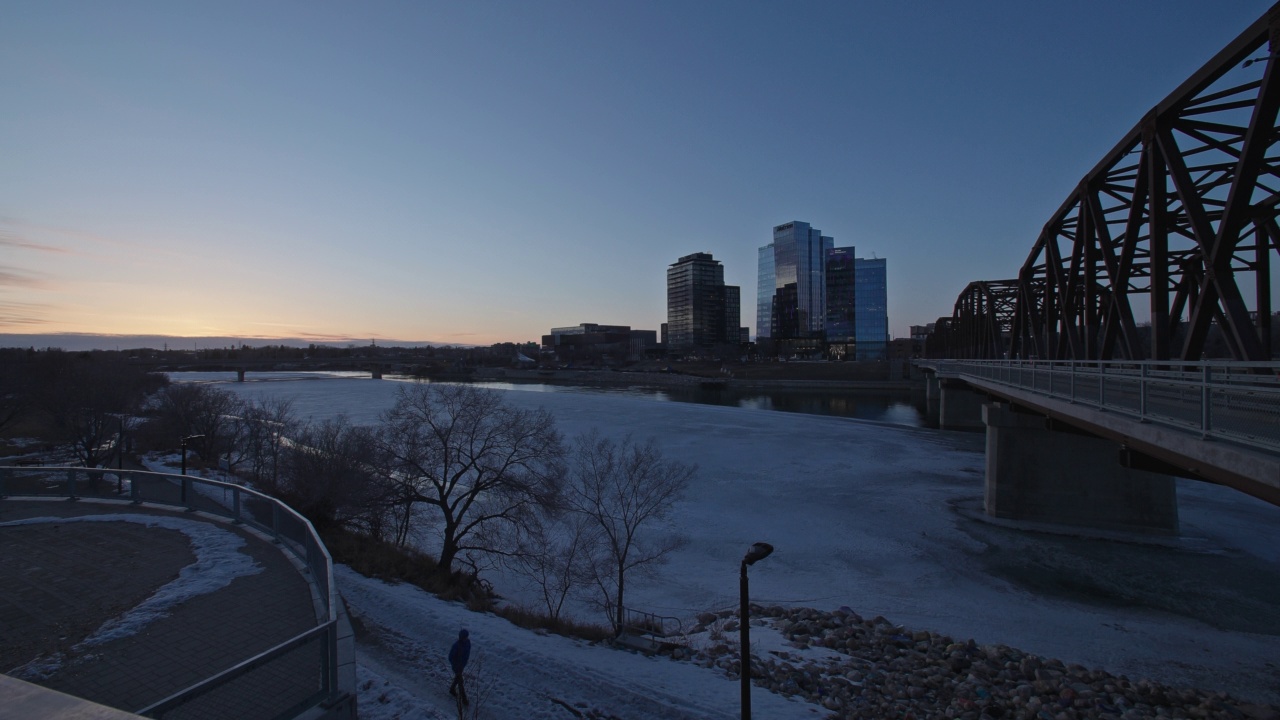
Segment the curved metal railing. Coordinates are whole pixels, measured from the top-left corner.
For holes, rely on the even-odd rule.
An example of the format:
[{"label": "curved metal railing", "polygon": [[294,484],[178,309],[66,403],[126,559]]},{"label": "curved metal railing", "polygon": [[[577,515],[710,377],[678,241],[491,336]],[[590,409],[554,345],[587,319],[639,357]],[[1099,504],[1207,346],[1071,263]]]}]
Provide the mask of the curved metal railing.
[{"label": "curved metal railing", "polygon": [[315,584],[323,612],[315,627],[136,712],[153,718],[245,716],[242,708],[229,708],[227,699],[250,691],[256,673],[273,675],[272,666],[303,668],[310,677],[293,684],[292,695],[277,682],[262,680],[279,699],[268,716],[289,719],[318,704],[333,700],[339,694],[338,667],[339,604],[334,583],[332,558],[310,522],[283,502],[254,490],[230,483],[190,476],[142,471],[76,467],[24,467],[0,466],[0,497],[96,498],[158,504],[222,516],[265,533],[302,562]]}]

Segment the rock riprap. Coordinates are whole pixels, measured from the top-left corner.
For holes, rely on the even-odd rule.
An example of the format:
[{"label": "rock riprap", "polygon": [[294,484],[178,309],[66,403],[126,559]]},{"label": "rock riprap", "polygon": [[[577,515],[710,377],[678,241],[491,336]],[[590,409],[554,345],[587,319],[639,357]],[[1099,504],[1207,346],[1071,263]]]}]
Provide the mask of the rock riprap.
[{"label": "rock riprap", "polygon": [[[846,607],[829,613],[812,609],[752,606],[752,626],[773,626],[798,650],[821,647],[833,652],[818,660],[781,649],[751,656],[753,681],[757,686],[820,704],[836,718],[958,718],[962,720],[1042,720],[1168,718],[1221,718],[1259,720],[1280,720],[1280,712],[1274,707],[1247,703],[1223,694],[1171,687],[1146,680],[1137,680],[1029,654],[1003,645],[980,645],[972,640],[960,642],[932,632],[908,630],[879,616],[867,620]],[[673,650],[675,657],[722,670],[735,677],[739,672],[736,611],[700,615],[693,633],[708,633],[704,648]]]}]

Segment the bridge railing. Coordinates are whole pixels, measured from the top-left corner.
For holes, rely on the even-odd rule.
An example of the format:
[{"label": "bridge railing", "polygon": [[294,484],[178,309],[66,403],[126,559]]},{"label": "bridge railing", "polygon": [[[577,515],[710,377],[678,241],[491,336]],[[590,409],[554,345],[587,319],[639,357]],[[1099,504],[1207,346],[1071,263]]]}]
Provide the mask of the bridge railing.
[{"label": "bridge railing", "polygon": [[[264,712],[263,698],[272,698],[272,705],[263,717],[290,718],[338,696],[338,611],[331,556],[310,522],[283,502],[244,486],[192,476],[139,471],[76,467],[0,467],[0,498],[20,496],[72,499],[94,498],[158,504],[225,517],[263,532],[302,562],[315,585],[323,613],[314,627],[143,709],[136,713],[151,718],[222,717],[249,717]],[[245,698],[254,698],[250,706],[243,706]]]},{"label": "bridge railing", "polygon": [[1280,451],[1280,364],[1265,362],[1198,363],[1142,361],[943,360],[930,363],[941,375],[973,377],[1132,417],[1142,422],[1151,422],[1198,432],[1202,437],[1227,440],[1271,451]]}]

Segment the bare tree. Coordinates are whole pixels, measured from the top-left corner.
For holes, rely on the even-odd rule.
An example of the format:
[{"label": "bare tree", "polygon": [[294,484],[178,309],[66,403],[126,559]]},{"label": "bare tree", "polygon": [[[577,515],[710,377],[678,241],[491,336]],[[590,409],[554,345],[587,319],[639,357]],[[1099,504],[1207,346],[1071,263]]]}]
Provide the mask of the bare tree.
[{"label": "bare tree", "polygon": [[554,620],[559,620],[565,604],[575,590],[592,581],[591,563],[593,550],[596,546],[597,530],[591,519],[582,514],[569,512],[544,523],[540,522],[528,528],[526,550],[514,555],[510,564],[515,570],[531,580],[540,592],[547,614]]},{"label": "bare tree", "polygon": [[28,366],[30,362],[27,357],[27,351],[14,349],[0,350],[0,430],[23,417],[32,404],[32,389],[31,372]]},{"label": "bare tree", "polygon": [[240,454],[247,466],[248,479],[257,487],[271,493],[277,492],[284,453],[291,436],[299,429],[299,423],[292,409],[292,401],[288,399],[263,399],[246,402],[241,412],[241,430],[239,434]]},{"label": "bare tree", "polygon": [[56,431],[69,443],[86,467],[97,467],[118,450],[112,444],[119,434],[123,415],[134,414],[149,390],[165,382],[164,377],[150,375],[143,369],[116,362],[51,353],[38,369],[39,396],[41,406]]},{"label": "bare tree", "polygon": [[415,504],[431,505],[440,512],[440,566],[451,570],[460,553],[468,551],[499,555],[507,550],[486,542],[512,528],[527,525],[533,515],[554,504],[563,484],[563,446],[551,415],[544,410],[526,410],[507,406],[497,393],[469,385],[414,384],[401,387],[394,407],[384,415],[380,433],[388,479],[394,484],[403,505],[406,531]]},{"label": "bare tree", "polygon": [[684,544],[682,538],[672,535],[650,538],[642,530],[667,516],[696,473],[696,466],[665,459],[652,440],[640,445],[628,437],[619,442],[604,438],[594,430],[578,438],[565,500],[568,509],[589,519],[597,534],[595,556],[592,566],[593,579],[616,635],[621,633],[624,614],[624,594],[628,573],[664,561],[667,554]]},{"label": "bare tree", "polygon": [[301,427],[289,447],[280,482],[275,491],[280,497],[322,529],[343,524],[381,502],[376,466],[377,441],[371,428],[351,425],[343,415],[335,419]]},{"label": "bare tree", "polygon": [[166,431],[175,443],[186,437],[193,437],[190,447],[205,461],[213,461],[235,441],[236,421],[244,406],[234,393],[206,385],[194,383],[176,383],[166,388],[159,398],[159,416]]}]

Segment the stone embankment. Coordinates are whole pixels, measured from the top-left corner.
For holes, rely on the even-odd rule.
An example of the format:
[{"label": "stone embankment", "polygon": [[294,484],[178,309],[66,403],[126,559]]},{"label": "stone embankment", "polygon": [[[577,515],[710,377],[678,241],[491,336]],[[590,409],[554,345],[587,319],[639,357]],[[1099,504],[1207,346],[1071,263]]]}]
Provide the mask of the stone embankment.
[{"label": "stone embankment", "polygon": [[920,383],[907,380],[791,379],[785,378],[742,378],[731,375],[704,376],[677,373],[597,370],[526,370],[495,368],[478,368],[470,378],[479,381],[531,382],[605,386],[672,387],[716,387],[733,390],[824,391],[860,390],[906,392],[921,387]]},{"label": "stone embankment", "polygon": [[[1280,720],[1278,708],[1243,702],[1224,694],[1174,688],[1145,680],[1136,680],[1036,656],[1002,645],[977,645],[972,639],[962,643],[932,632],[907,630],[880,617],[865,619],[845,607],[834,612],[792,608],[753,606],[753,626],[773,625],[796,649],[825,648],[834,652],[831,660],[815,660],[779,650],[751,659],[755,684],[788,696],[800,696],[831,711],[831,718],[959,718],[963,720],[1043,720],[1168,718],[1216,718]],[[701,615],[693,633],[709,632],[710,641],[700,650],[676,649],[674,656],[736,675],[739,671],[736,612]]]},{"label": "stone embankment", "polygon": [[473,379],[483,381],[546,382],[593,385],[620,386],[640,385],[655,386],[696,386],[710,379],[696,376],[674,373],[648,372],[626,372],[603,370],[525,370],[494,368],[478,368],[473,375]]}]

